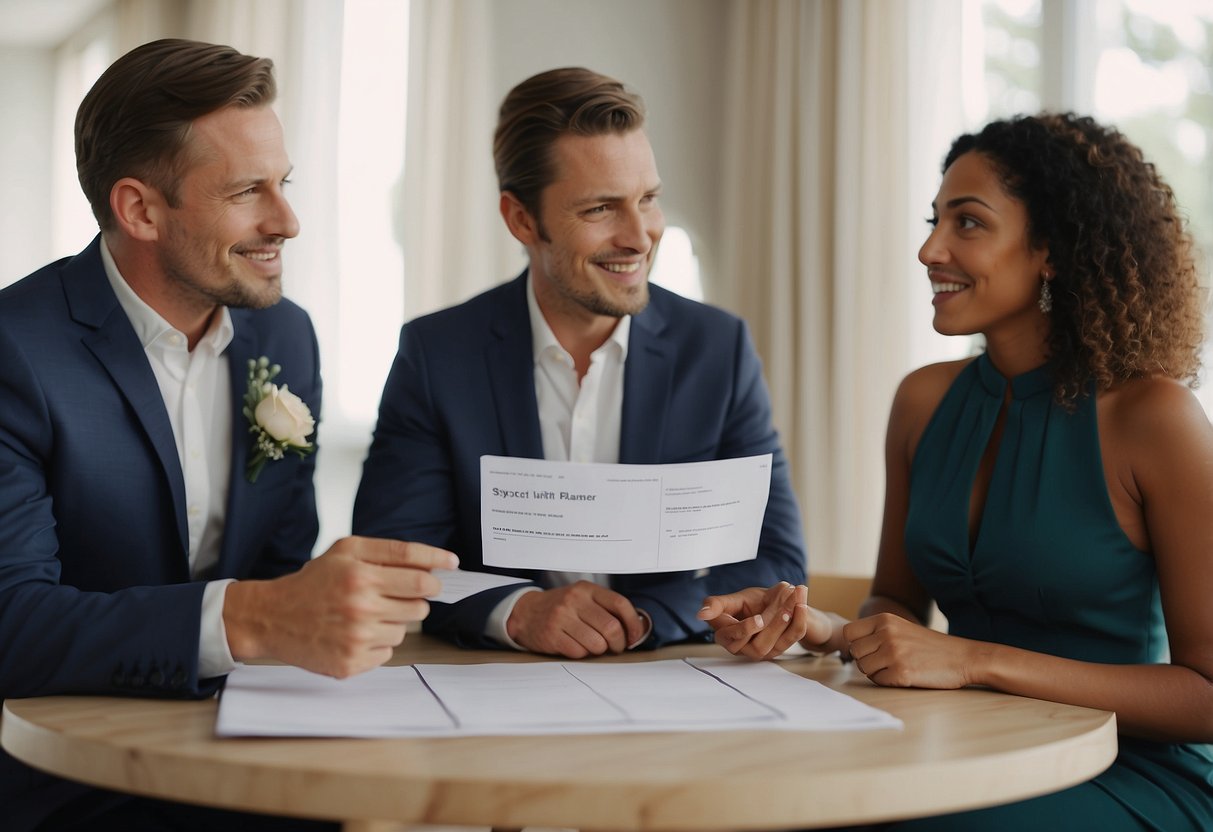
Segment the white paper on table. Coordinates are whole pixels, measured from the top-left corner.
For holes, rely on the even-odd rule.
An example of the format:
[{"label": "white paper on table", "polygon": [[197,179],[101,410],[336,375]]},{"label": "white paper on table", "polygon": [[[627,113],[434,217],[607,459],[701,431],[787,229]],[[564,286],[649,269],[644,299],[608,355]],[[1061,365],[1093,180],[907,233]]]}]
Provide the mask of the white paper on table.
[{"label": "white paper on table", "polygon": [[687,661],[739,691],[756,693],[767,707],[777,709],[786,719],[785,728],[797,730],[853,730],[903,727],[901,721],[887,713],[819,683],[796,675],[770,662],[742,662],[729,658],[692,658]]},{"label": "white paper on table", "polygon": [[574,463],[492,456],[480,457],[483,563],[500,567],[614,574],[692,570],[755,558],[770,487],[772,454],[704,462],[650,465]]},{"label": "white paper on table", "polygon": [[531,735],[666,731],[747,730],[849,730],[902,727],[899,720],[836,691],[786,671],[774,663],[758,663],[724,658],[621,663],[543,662],[385,667],[340,682],[290,667],[243,666],[230,675],[220,702],[216,731],[220,736],[447,737],[490,735]]},{"label": "white paper on table", "polygon": [[489,573],[460,570],[433,569],[432,574],[442,582],[442,589],[440,594],[428,600],[444,603],[454,603],[477,593],[502,586],[526,583],[526,579]]},{"label": "white paper on table", "polygon": [[418,672],[462,728],[494,733],[525,727],[525,733],[559,733],[574,727],[579,732],[589,729],[628,730],[633,726],[657,725],[663,730],[675,727],[755,726],[778,721],[782,714],[745,696],[682,660],[668,660],[624,665],[562,662],[478,665],[417,665]]},{"label": "white paper on table", "polygon": [[244,665],[229,674],[221,695],[215,732],[221,736],[296,736],[341,737],[426,736],[449,731],[454,722],[411,666],[385,667],[342,680],[320,675],[296,667]]}]

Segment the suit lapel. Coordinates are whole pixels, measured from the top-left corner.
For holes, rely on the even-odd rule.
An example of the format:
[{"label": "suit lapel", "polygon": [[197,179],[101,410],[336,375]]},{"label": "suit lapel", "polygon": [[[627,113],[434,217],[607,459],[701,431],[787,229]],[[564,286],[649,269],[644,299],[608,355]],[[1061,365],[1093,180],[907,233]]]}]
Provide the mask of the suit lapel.
[{"label": "suit lapel", "polygon": [[505,300],[496,311],[490,328],[493,336],[486,346],[486,357],[502,445],[507,456],[538,459],[544,457],[535,392],[533,345],[525,289],[526,272],[509,285]]},{"label": "suit lapel", "polygon": [[240,531],[248,515],[256,496],[245,475],[251,440],[248,421],[242,413],[244,395],[248,385],[248,359],[261,356],[256,328],[251,323],[249,310],[229,308],[233,329],[233,337],[226,351],[231,395],[231,469],[229,475],[229,489],[225,517],[225,526],[219,558],[219,570],[223,569],[233,562],[233,547],[246,537]]},{"label": "suit lapel", "polygon": [[106,278],[100,256],[98,236],[89,247],[64,268],[63,285],[71,315],[75,321],[91,329],[81,340],[102,365],[129,404],[136,419],[148,438],[161,464],[174,505],[174,512],[183,554],[188,553],[188,532],[185,508],[184,482],[174,436],[161,392],[142,345]]},{"label": "suit lapel", "polygon": [[628,355],[625,364],[619,459],[620,463],[647,464],[659,462],[669,409],[670,397],[673,386],[672,365],[662,334],[665,328],[664,315],[651,303],[642,313],[633,317],[629,337]]}]

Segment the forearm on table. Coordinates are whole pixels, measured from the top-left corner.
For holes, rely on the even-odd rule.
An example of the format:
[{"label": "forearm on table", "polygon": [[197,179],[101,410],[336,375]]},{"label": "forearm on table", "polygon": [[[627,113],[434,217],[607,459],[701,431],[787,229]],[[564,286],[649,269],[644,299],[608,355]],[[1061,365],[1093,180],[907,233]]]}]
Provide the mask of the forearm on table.
[{"label": "forearm on table", "polygon": [[1143,665],[1118,665],[1081,662],[994,643],[972,642],[971,683],[1018,695],[1116,712],[1119,730],[1123,733],[1146,739],[1177,742],[1213,742],[1213,682],[1192,668],[1171,664]]},{"label": "forearm on table", "polygon": [[890,613],[901,617],[913,622],[925,625],[928,623],[926,616],[915,611],[911,606],[888,596],[875,594],[869,596],[860,606],[858,617],[863,618],[883,613]]}]

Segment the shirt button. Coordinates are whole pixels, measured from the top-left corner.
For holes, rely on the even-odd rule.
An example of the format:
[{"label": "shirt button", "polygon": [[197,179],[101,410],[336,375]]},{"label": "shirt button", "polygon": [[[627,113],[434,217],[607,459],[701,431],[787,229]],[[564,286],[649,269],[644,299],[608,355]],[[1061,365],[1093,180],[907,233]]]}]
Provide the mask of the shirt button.
[{"label": "shirt button", "polygon": [[190,516],[194,516],[198,515],[199,511],[198,506],[194,505],[190,505],[188,508],[188,512]]}]

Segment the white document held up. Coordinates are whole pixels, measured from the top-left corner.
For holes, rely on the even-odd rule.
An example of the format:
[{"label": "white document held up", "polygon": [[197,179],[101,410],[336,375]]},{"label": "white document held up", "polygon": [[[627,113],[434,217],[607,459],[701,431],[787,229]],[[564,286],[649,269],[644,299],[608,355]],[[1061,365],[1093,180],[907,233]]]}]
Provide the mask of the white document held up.
[{"label": "white document held up", "polygon": [[692,570],[755,558],[770,487],[772,454],[696,463],[642,465],[573,463],[491,456],[481,456],[481,521],[484,564],[501,567],[615,574]]},{"label": "white document held up", "polygon": [[542,662],[382,667],[342,681],[287,666],[241,666],[229,675],[221,698],[216,727],[218,736],[439,737],[726,730],[851,730],[901,727],[900,721],[849,696],[789,672],[774,664],[722,658],[620,663]]}]

